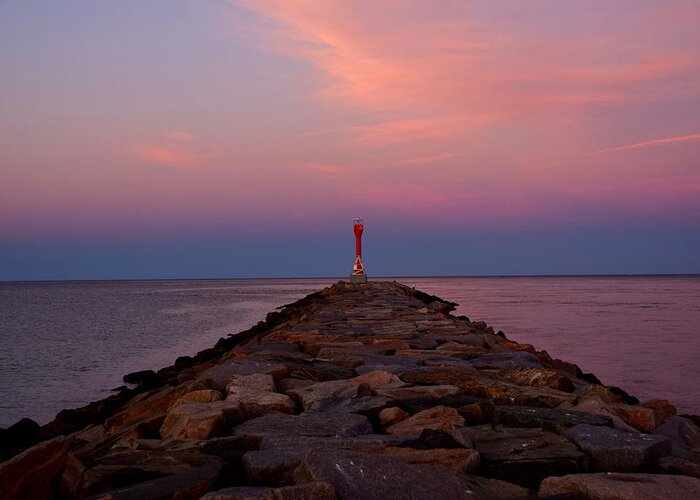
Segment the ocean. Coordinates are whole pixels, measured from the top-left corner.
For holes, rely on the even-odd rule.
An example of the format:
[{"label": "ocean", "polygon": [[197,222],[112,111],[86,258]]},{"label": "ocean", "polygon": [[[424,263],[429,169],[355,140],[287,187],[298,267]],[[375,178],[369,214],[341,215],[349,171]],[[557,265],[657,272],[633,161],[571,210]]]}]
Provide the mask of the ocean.
[{"label": "ocean", "polygon": [[[63,408],[78,407],[109,395],[112,388],[122,385],[121,377],[128,372],[169,366],[177,358],[213,346],[220,337],[243,330],[263,319],[267,312],[333,283],[336,279],[205,280],[0,283],[0,427],[5,427],[26,416],[44,424]],[[596,277],[469,277],[391,278],[460,304],[455,314],[465,314],[473,320],[485,320],[497,330],[503,330],[510,339],[531,344],[557,358],[576,363],[585,371],[594,372],[605,384],[619,386],[641,399],[668,398],[681,412],[700,414],[700,276],[604,276]]]}]

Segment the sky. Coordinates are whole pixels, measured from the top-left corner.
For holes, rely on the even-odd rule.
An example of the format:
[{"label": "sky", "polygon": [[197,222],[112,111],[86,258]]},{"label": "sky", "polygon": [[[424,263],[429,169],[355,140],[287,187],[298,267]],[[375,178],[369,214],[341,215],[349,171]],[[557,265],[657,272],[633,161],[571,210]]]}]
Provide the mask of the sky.
[{"label": "sky", "polygon": [[0,280],[280,277],[348,276],[353,260],[352,217],[365,217],[364,259],[369,276],[562,274],[700,273],[700,29],[700,3],[696,0],[588,0],[579,3],[554,0],[344,0],[172,0],[68,1],[4,0],[0,3]]}]

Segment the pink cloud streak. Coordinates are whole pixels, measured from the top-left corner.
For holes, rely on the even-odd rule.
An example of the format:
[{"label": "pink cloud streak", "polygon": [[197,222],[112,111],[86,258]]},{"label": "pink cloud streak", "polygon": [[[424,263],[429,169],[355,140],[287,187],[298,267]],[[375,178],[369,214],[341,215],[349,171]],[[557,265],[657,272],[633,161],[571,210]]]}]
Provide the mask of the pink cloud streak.
[{"label": "pink cloud streak", "polygon": [[202,163],[202,158],[189,148],[171,145],[140,143],[127,148],[127,152],[145,162],[159,165],[177,167],[196,167]]},{"label": "pink cloud streak", "polygon": [[693,141],[700,140],[700,134],[693,134],[688,135],[657,139],[640,142],[622,146],[598,150],[587,154],[587,156],[591,156],[614,152],[618,152],[650,147],[669,144]]},{"label": "pink cloud streak", "polygon": [[411,158],[395,162],[396,165],[421,165],[434,163],[446,160],[463,156],[463,153],[444,153],[436,155]]}]

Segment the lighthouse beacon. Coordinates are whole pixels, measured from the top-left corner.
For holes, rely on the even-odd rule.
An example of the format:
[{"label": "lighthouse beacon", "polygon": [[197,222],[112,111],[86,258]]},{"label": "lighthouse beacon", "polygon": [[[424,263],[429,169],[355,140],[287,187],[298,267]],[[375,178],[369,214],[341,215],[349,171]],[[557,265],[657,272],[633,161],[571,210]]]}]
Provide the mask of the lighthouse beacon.
[{"label": "lighthouse beacon", "polygon": [[367,278],[362,260],[362,245],[361,241],[364,227],[362,217],[358,217],[353,220],[353,227],[355,238],[355,259],[350,278],[351,283],[367,283]]}]

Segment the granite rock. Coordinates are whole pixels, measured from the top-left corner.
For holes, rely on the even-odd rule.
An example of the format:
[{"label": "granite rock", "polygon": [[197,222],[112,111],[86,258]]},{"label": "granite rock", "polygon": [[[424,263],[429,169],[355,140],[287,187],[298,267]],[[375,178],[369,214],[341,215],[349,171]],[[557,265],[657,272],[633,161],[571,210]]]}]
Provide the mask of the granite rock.
[{"label": "granite rock", "polygon": [[616,500],[623,499],[646,500],[672,499],[677,500],[692,500],[697,499],[700,492],[700,480],[683,476],[646,474],[611,473],[581,474],[547,478],[542,482],[539,492],[540,498],[575,498],[597,500]]},{"label": "granite rock", "polygon": [[586,458],[573,443],[556,434],[538,429],[492,428],[489,424],[464,429],[474,442],[474,447],[479,451],[481,458],[481,474],[532,489],[536,489],[541,481],[548,476],[580,472],[584,471],[586,466]]},{"label": "granite rock", "polygon": [[409,464],[392,456],[374,456],[342,450],[327,451],[311,452],[304,459],[302,463],[295,471],[296,482],[321,481],[331,483],[339,499],[385,500],[389,498],[397,498],[397,488],[404,492],[407,498],[424,499],[461,500],[475,497],[468,492],[467,486],[452,472],[443,466],[419,464]]},{"label": "granite rock", "polygon": [[652,470],[657,466],[659,459],[671,453],[671,441],[664,436],[636,433],[629,433],[606,427],[580,424],[563,432],[563,436],[571,440],[590,456],[593,470],[600,472],[640,472]]},{"label": "granite rock", "polygon": [[386,432],[390,434],[413,435],[419,436],[424,429],[439,429],[452,430],[456,426],[464,425],[464,420],[455,409],[443,406],[438,406],[431,409],[422,411],[406,419],[387,428]]}]

